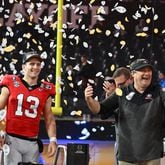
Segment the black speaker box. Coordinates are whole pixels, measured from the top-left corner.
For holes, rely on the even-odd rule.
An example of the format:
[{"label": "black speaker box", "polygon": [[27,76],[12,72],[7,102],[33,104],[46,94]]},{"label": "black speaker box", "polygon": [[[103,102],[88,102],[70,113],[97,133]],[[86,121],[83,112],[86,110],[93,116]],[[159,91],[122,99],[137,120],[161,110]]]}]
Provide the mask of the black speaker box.
[{"label": "black speaker box", "polygon": [[68,143],[67,146],[67,165],[88,165],[89,163],[89,144],[80,144]]}]

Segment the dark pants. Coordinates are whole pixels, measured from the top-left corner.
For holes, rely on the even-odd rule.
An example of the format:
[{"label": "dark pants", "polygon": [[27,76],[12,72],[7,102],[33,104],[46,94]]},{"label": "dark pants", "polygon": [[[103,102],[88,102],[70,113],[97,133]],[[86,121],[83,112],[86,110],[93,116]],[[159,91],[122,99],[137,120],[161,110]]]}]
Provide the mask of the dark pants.
[{"label": "dark pants", "polygon": [[119,165],[160,165],[160,161],[161,163],[160,159],[156,159],[154,160],[144,161],[136,163],[131,163],[123,161],[119,161]]}]

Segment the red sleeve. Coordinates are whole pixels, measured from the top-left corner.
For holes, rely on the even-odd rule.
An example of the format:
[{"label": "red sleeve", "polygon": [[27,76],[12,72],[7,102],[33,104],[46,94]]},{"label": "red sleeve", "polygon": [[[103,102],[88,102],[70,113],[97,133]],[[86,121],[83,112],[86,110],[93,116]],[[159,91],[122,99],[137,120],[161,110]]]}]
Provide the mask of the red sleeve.
[{"label": "red sleeve", "polygon": [[56,92],[55,85],[52,83],[44,81],[43,83],[44,85],[45,91],[46,89],[48,93],[49,92],[50,95],[53,96],[57,93]]},{"label": "red sleeve", "polygon": [[52,83],[51,84],[52,86],[51,95],[55,95],[56,93],[55,85]]},{"label": "red sleeve", "polygon": [[0,87],[7,86],[9,86],[9,82],[10,76],[8,75],[4,75],[0,81]]}]

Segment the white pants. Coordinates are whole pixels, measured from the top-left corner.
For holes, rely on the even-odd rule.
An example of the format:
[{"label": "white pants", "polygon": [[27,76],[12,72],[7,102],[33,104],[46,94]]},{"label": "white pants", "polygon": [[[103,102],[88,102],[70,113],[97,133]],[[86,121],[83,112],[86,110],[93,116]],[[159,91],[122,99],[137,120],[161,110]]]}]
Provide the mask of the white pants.
[{"label": "white pants", "polygon": [[39,158],[39,153],[37,141],[30,141],[21,139],[7,135],[6,139],[6,143],[9,145],[10,149],[10,151],[8,155],[3,157],[5,157],[5,165],[18,165],[19,162],[32,162],[37,163]]}]

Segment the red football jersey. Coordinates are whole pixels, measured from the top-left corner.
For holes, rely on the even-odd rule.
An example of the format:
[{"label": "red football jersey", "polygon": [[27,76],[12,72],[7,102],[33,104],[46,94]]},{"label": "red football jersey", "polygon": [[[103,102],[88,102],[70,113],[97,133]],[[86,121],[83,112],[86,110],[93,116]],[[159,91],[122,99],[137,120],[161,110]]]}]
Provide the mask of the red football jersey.
[{"label": "red football jersey", "polygon": [[55,95],[55,88],[54,84],[47,82],[43,82],[34,88],[28,87],[24,84],[20,77],[15,75],[5,75],[1,81],[0,86],[5,86],[9,89],[10,93],[8,100],[7,110],[6,123],[6,132],[24,136],[29,137],[39,136],[38,135],[39,129],[39,125],[42,112],[44,108],[46,100],[47,100],[50,95]]}]

